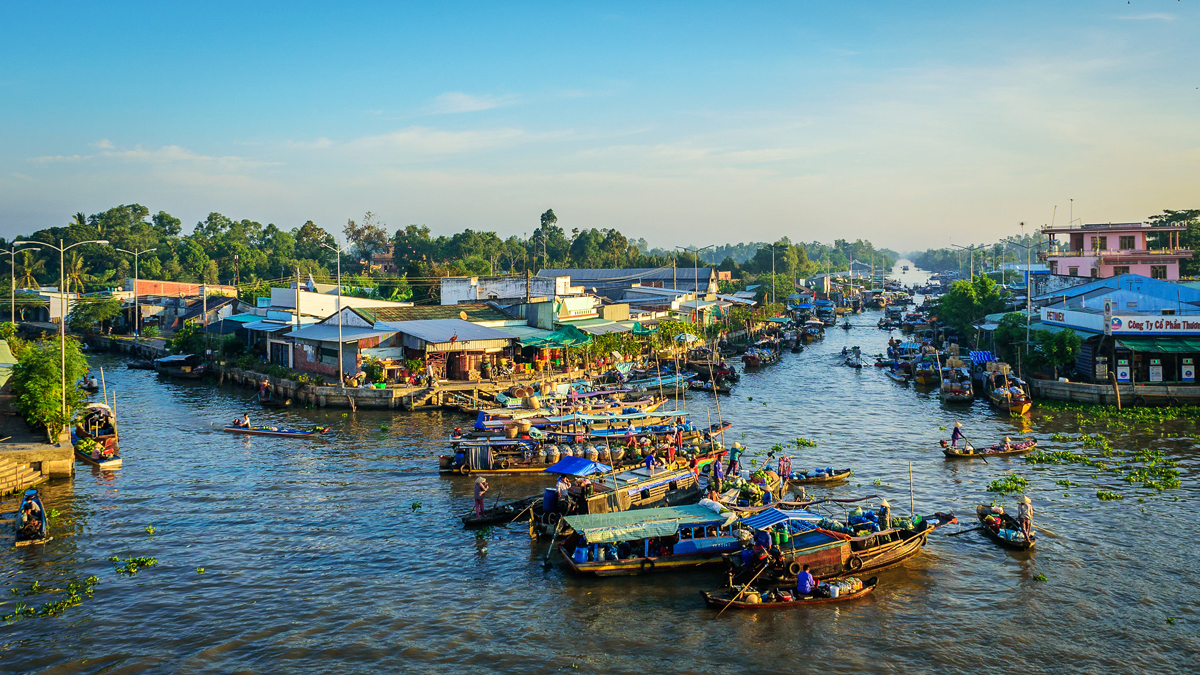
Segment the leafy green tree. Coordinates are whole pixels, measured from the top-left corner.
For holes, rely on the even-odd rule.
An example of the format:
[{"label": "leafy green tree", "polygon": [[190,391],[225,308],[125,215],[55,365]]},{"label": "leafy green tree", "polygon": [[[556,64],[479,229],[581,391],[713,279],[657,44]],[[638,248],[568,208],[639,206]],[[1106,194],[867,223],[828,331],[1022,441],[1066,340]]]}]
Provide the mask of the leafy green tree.
[{"label": "leafy green tree", "polygon": [[1081,348],[1082,338],[1069,328],[1056,333],[1044,330],[1036,332],[1039,349],[1047,364],[1053,368],[1054,378],[1058,378],[1059,368],[1065,367],[1075,362]]},{"label": "leafy green tree", "polygon": [[173,337],[169,340],[167,346],[173,354],[204,354],[206,346],[205,334],[201,328],[192,323],[187,323],[176,331]]},{"label": "leafy green tree", "polygon": [[72,330],[82,332],[96,325],[112,319],[119,315],[121,310],[121,302],[115,298],[89,299],[82,299],[74,304],[68,317],[68,324]]},{"label": "leafy green tree", "polygon": [[937,314],[938,318],[953,326],[963,335],[967,335],[972,324],[978,317],[978,299],[975,285],[968,281],[962,280],[952,283],[948,292],[939,299],[937,306]]},{"label": "leafy green tree", "polygon": [[[54,441],[55,432],[65,426],[73,416],[74,412],[86,404],[86,396],[75,384],[88,370],[88,364],[76,340],[67,338],[65,353],[60,351],[60,344],[57,340],[26,343],[17,355],[17,362],[13,368],[12,383],[15,408],[31,425],[44,428],[50,441]],[[63,416],[61,407],[63,370],[60,362],[65,357],[67,416]]]},{"label": "leafy green tree", "polygon": [[20,252],[20,261],[17,265],[18,275],[17,283],[19,288],[30,288],[35,289],[40,287],[40,283],[37,279],[36,276],[45,272],[45,260],[35,257],[35,254],[29,250],[24,250]]},{"label": "leafy green tree", "polygon": [[[1179,245],[1183,248],[1194,250],[1200,249],[1200,209],[1189,209],[1187,210],[1166,210],[1161,214],[1152,215],[1148,220],[1152,227],[1163,226],[1185,226],[1187,230],[1179,234]],[[1194,277],[1200,275],[1200,256],[1194,255],[1190,258],[1182,259],[1179,264],[1181,276]],[[1166,247],[1165,237],[1157,238],[1156,246]]]},{"label": "leafy green tree", "polygon": [[347,239],[353,246],[355,255],[369,262],[372,255],[386,251],[390,239],[385,224],[379,221],[374,213],[367,211],[360,224],[352,220],[348,220],[343,232]]},{"label": "leafy green tree", "polygon": [[998,355],[1004,361],[1011,363],[1016,362],[1017,352],[1025,341],[1026,333],[1026,317],[1024,313],[1014,312],[1005,315],[1000,321],[998,326],[993,332],[993,339]]}]

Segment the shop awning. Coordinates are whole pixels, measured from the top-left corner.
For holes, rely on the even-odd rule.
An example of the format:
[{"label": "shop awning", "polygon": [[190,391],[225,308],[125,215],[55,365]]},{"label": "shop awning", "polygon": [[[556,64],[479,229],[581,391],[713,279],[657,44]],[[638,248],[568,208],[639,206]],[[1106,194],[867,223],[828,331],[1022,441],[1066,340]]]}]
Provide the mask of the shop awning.
[{"label": "shop awning", "polygon": [[539,341],[527,345],[542,348],[552,348],[575,347],[584,346],[592,342],[591,336],[570,325],[565,325]]},{"label": "shop awning", "polygon": [[1119,342],[1128,348],[1136,352],[1165,353],[1200,353],[1200,338],[1178,337],[1121,337],[1117,338]]},{"label": "shop awning", "polygon": [[724,523],[726,519],[705,506],[691,505],[689,506],[667,507],[603,514],[569,516],[563,519],[574,530],[584,535],[589,543],[604,543],[656,537],[663,537],[677,534],[680,526],[692,526]]},{"label": "shop awning", "polygon": [[635,336],[646,336],[655,334],[657,332],[657,328],[648,328],[639,322],[635,322],[632,331]]}]

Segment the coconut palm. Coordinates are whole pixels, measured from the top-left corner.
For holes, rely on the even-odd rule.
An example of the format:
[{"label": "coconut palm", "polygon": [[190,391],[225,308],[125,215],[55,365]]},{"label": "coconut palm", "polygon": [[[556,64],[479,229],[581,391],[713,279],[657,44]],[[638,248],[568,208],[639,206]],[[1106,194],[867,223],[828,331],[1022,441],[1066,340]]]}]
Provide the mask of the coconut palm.
[{"label": "coconut palm", "polygon": [[66,261],[66,265],[64,269],[64,277],[66,284],[65,292],[69,293],[71,283],[74,281],[78,292],[82,292],[85,280],[91,280],[92,276],[87,271],[87,267],[80,253],[76,251],[72,251]]},{"label": "coconut palm", "polygon": [[18,283],[21,288],[40,288],[40,283],[35,276],[45,272],[45,260],[33,257],[35,256],[30,250],[20,251],[22,257],[18,267],[20,271],[20,277]]}]

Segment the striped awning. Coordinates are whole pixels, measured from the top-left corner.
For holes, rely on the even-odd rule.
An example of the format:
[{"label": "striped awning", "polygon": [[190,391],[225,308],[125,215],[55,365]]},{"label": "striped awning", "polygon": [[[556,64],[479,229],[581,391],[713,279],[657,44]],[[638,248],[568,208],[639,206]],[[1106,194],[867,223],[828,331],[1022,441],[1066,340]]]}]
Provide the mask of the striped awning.
[{"label": "striped awning", "polygon": [[802,509],[785,511],[775,508],[771,508],[742,519],[743,524],[754,529],[766,529],[788,520],[801,521],[809,523],[815,523],[821,520],[824,516]]}]

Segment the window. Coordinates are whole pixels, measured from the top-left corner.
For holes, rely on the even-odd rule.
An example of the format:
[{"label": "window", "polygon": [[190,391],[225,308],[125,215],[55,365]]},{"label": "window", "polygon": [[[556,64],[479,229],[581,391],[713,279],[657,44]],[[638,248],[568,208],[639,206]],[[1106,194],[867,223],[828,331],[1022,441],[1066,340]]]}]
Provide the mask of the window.
[{"label": "window", "polygon": [[1090,238],[1091,250],[1107,250],[1107,236],[1094,236]]},{"label": "window", "polygon": [[1119,248],[1122,250],[1133,250],[1135,247],[1135,236],[1119,236]]},{"label": "window", "polygon": [[1058,260],[1051,260],[1049,264],[1050,266],[1050,274],[1054,275],[1058,274]]},{"label": "window", "polygon": [[1174,315],[1176,314],[1176,310],[1172,309],[1165,309],[1161,310],[1161,315],[1165,316]]},{"label": "window", "polygon": [[1090,271],[1090,276],[1093,278],[1098,278],[1098,269],[1096,268],[1091,268]]},{"label": "window", "polygon": [[1167,279],[1167,265],[1151,265],[1151,279]]},{"label": "window", "polygon": [[327,365],[337,366],[338,349],[334,348],[330,348],[322,347],[320,350],[320,362]]},{"label": "window", "polygon": [[1129,274],[1130,270],[1129,266],[1113,266],[1113,276],[1120,275]]},{"label": "window", "polygon": [[1078,267],[1069,267],[1068,270],[1068,274],[1073,277],[1078,276]]}]

